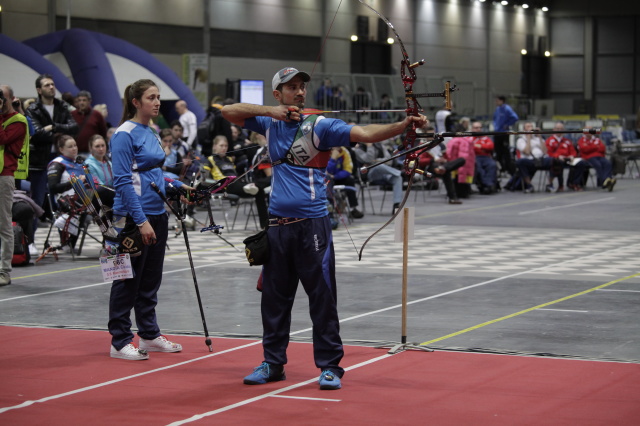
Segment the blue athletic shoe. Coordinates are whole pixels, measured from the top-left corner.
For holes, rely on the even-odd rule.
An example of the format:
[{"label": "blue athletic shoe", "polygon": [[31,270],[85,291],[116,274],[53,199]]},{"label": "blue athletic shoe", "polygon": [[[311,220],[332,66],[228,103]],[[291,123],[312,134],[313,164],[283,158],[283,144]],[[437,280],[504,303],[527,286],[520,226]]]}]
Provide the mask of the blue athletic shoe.
[{"label": "blue athletic shoe", "polygon": [[329,370],[323,370],[319,378],[319,384],[321,390],[336,390],[341,388],[341,381],[339,377],[333,372]]},{"label": "blue athletic shoe", "polygon": [[254,369],[253,373],[249,375],[244,378],[244,384],[253,385],[264,384],[268,382],[278,381],[285,380],[286,378],[283,366],[274,366],[264,361],[262,364]]}]

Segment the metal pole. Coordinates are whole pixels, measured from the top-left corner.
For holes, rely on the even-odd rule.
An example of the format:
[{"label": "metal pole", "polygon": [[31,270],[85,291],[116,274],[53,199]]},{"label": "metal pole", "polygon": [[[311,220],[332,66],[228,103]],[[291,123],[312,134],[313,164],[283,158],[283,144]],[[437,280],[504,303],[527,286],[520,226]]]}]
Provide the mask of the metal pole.
[{"label": "metal pole", "polygon": [[203,15],[203,53],[207,55],[207,80],[206,95],[205,99],[206,101],[207,107],[209,107],[210,99],[209,85],[210,79],[210,65],[211,35],[210,37],[211,24],[210,20],[211,16],[211,9],[210,0],[203,0],[203,7],[204,11]]},{"label": "metal pole", "polygon": [[57,6],[56,4],[56,0],[48,0],[48,33],[52,33],[56,31],[56,10]]},{"label": "metal pole", "polygon": [[71,27],[71,0],[67,0],[67,7],[66,24],[66,28],[68,31]]}]

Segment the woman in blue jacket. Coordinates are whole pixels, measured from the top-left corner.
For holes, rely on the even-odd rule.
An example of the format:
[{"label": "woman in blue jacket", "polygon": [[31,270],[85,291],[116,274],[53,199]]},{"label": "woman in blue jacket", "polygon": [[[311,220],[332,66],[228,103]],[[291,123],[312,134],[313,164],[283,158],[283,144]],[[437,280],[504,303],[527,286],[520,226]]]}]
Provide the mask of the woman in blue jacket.
[{"label": "woman in blue jacket", "polygon": [[[125,88],[124,97],[125,105],[120,126],[110,141],[116,195],[113,208],[115,228],[123,228],[127,222],[130,227],[137,226],[140,233],[142,245],[141,252],[131,259],[134,278],[114,281],[111,288],[108,326],[112,339],[110,357],[131,360],[148,360],[148,351],[167,352],[178,352],[182,350],[181,345],[170,341],[160,333],[155,311],[158,300],[157,293],[161,284],[168,228],[168,218],[162,198],[153,189],[150,184],[155,183],[164,194],[165,182],[162,169],[165,155],[158,135],[150,125],[152,119],[159,115],[160,93],[155,83],[150,80],[139,80]],[[140,342],[139,348],[134,345],[130,317],[132,308],[135,313]],[[181,182],[173,181],[176,187],[182,186]]]}]

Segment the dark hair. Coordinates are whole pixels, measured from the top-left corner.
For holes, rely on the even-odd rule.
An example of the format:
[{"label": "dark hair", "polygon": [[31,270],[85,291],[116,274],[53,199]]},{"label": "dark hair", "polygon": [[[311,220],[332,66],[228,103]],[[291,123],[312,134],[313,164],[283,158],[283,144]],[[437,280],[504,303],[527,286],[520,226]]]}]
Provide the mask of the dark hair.
[{"label": "dark hair", "polygon": [[41,74],[36,78],[35,85],[36,88],[41,88],[42,86],[42,80],[46,79],[50,79],[53,80],[53,77],[49,74]]},{"label": "dark hair", "polygon": [[61,94],[61,99],[68,103],[70,105],[74,105],[75,99],[75,97],[69,92],[65,92]]},{"label": "dark hair", "polygon": [[506,103],[506,97],[501,95],[500,96],[496,96],[496,99],[500,100],[504,103]]},{"label": "dark hair", "polygon": [[136,109],[133,103],[133,99],[141,100],[143,93],[151,87],[158,87],[151,79],[141,79],[127,86],[124,91],[123,100],[124,105],[122,117],[120,123],[121,124],[134,117],[136,113]]},{"label": "dark hair", "polygon": [[71,136],[66,134],[57,133],[54,137],[55,144],[58,150],[61,150],[65,145],[67,140],[71,140],[75,139]]},{"label": "dark hair", "polygon": [[88,141],[88,145],[90,149],[93,148],[93,144],[94,144],[96,140],[100,139],[104,140],[106,145],[106,139],[101,135],[99,134],[94,134],[93,137],[92,135]]},{"label": "dark hair", "polygon": [[178,126],[184,130],[184,126],[181,124],[179,120],[173,120],[170,124],[170,128],[173,128],[174,126]]}]

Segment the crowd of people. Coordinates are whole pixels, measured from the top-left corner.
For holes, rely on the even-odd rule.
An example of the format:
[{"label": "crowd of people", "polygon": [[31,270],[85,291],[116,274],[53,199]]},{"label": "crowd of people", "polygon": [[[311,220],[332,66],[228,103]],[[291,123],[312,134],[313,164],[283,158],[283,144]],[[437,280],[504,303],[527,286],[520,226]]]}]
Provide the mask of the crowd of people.
[{"label": "crowd of people", "polygon": [[[545,174],[544,191],[560,192],[565,190],[564,171],[569,169],[565,189],[580,191],[584,190],[590,168],[595,170],[597,187],[612,191],[616,183],[603,141],[590,133],[577,140],[565,137],[563,122],[557,122],[550,136],[527,134],[518,136],[514,147],[510,147],[508,135],[447,138],[435,148],[420,155],[418,167],[432,174],[425,186],[433,188],[444,185],[448,204],[460,204],[473,193],[494,194],[505,189],[534,193],[533,175],[541,170]],[[108,144],[116,129],[108,121],[108,113],[104,105],[92,106],[92,94],[83,90],[74,96],[68,93],[57,99],[55,84],[51,76],[41,75],[36,80],[37,99],[5,101],[5,128],[14,114],[26,117],[26,132],[13,130],[23,125],[15,122],[3,132],[16,141],[28,144],[28,174],[15,179],[15,190],[28,195],[34,204],[46,212],[42,216],[34,209],[32,221],[25,228],[32,255],[38,254],[34,242],[38,221],[52,219],[51,207],[62,197],[72,195],[68,175],[57,169],[69,169],[83,179],[81,163],[87,166],[100,189],[111,188],[111,193],[104,196],[110,203],[113,199],[113,174]],[[197,178],[215,180],[223,176],[242,176],[226,191],[241,198],[254,198],[261,228],[267,226],[271,174],[265,176],[265,165],[270,164],[269,151],[257,142],[261,136],[225,119],[222,113],[224,106],[234,104],[234,100],[217,97],[212,100],[205,119],[199,123],[183,99],[175,103],[176,118],[164,130],[153,124],[161,139],[165,158],[162,168],[166,176],[187,183]],[[374,145],[357,144],[346,147],[336,147],[331,150],[324,180],[329,189],[329,211],[335,202],[331,188],[336,185],[344,189],[351,219],[360,219],[365,215],[358,206],[357,185],[367,182],[393,191],[392,214],[401,202],[406,178],[401,171],[402,159],[374,168],[365,176],[359,173],[359,168],[387,159],[400,145],[401,135]],[[487,124],[464,117],[458,119],[449,111],[443,109],[434,114],[434,127],[426,131],[446,132],[465,131],[481,132],[489,130]],[[317,108],[346,108],[347,102],[340,87],[327,78],[313,95]],[[502,96],[497,96],[493,123],[493,131],[509,131],[520,119]],[[352,96],[351,105],[358,110],[371,109],[371,95],[359,86]],[[386,112],[375,112],[379,122],[395,122],[399,117]],[[383,94],[378,108],[385,111],[392,107],[389,95]],[[186,224],[194,224],[194,205],[186,209]],[[75,145],[74,152],[58,144],[66,134],[66,143]],[[524,131],[537,130],[534,122],[524,122]],[[12,158],[5,162],[4,174],[11,174]],[[349,123],[359,124],[361,113]],[[14,97],[7,85],[7,96]],[[44,198],[50,193],[52,203]],[[73,249],[74,237],[68,246]],[[261,165],[254,164],[259,156]],[[10,275],[2,271],[0,277]]]},{"label": "crowd of people", "polygon": [[[183,347],[162,335],[155,315],[169,225],[164,195],[170,189],[193,190],[194,180],[220,180],[232,176],[238,177],[226,188],[227,194],[254,200],[261,226],[265,230],[272,255],[262,268],[261,277],[264,360],[243,382],[251,386],[284,379],[292,306],[299,281],[308,294],[313,329],[314,362],[320,370],[319,388],[333,390],[341,388],[343,351],[337,311],[335,264],[329,203],[334,199],[331,188],[345,188],[351,218],[362,218],[355,187],[364,181],[388,188],[393,194],[393,215],[403,198],[402,158],[382,164],[361,176],[358,168],[389,159],[398,148],[404,131],[413,124],[419,132],[466,131],[481,133],[489,129],[481,122],[464,118],[458,121],[445,109],[435,114],[435,130],[424,115],[405,117],[384,116],[386,123],[363,125],[355,122],[304,113],[309,74],[290,67],[278,71],[271,82],[276,106],[264,106],[214,99],[201,124],[182,99],[174,105],[179,117],[162,130],[155,122],[160,114],[160,90],[152,80],[138,80],[124,89],[124,114],[117,127],[109,125],[106,110],[91,108],[91,94],[86,91],[57,100],[54,78],[41,74],[35,84],[38,97],[25,109],[8,85],[0,85],[0,233],[1,243],[0,285],[11,284],[13,237],[11,221],[19,223],[33,245],[37,221],[46,217],[45,206],[73,204],[77,182],[96,192],[101,203],[111,208],[113,228],[122,234],[136,235],[141,245],[130,257],[133,278],[114,280],[111,289],[108,326],[111,337],[110,357],[128,360],[147,360],[150,352],[180,352]],[[584,134],[576,143],[564,136],[564,125],[559,121],[546,141],[535,131],[535,123],[527,122],[513,149],[505,135],[477,135],[442,139],[440,144],[418,156],[418,167],[430,174],[430,185],[444,183],[448,204],[460,204],[474,192],[489,196],[505,189],[533,192],[532,176],[539,171],[547,172],[546,192],[564,191],[564,170],[568,169],[567,189],[583,191],[590,167],[595,170],[597,187],[611,191],[616,183],[604,144],[596,135]],[[497,97],[493,126],[496,131],[508,131],[519,119],[503,97]],[[315,95],[318,107],[342,108],[340,89],[327,80]],[[358,88],[352,101],[357,110],[370,109],[369,93]],[[130,311],[135,315],[140,345],[135,346]],[[380,105],[389,110],[390,99],[384,94]],[[187,217],[194,214],[194,205],[187,203]],[[500,176],[509,178],[507,185],[501,185]],[[72,250],[75,242],[71,237],[68,242]],[[53,203],[44,203],[48,193]]]}]

